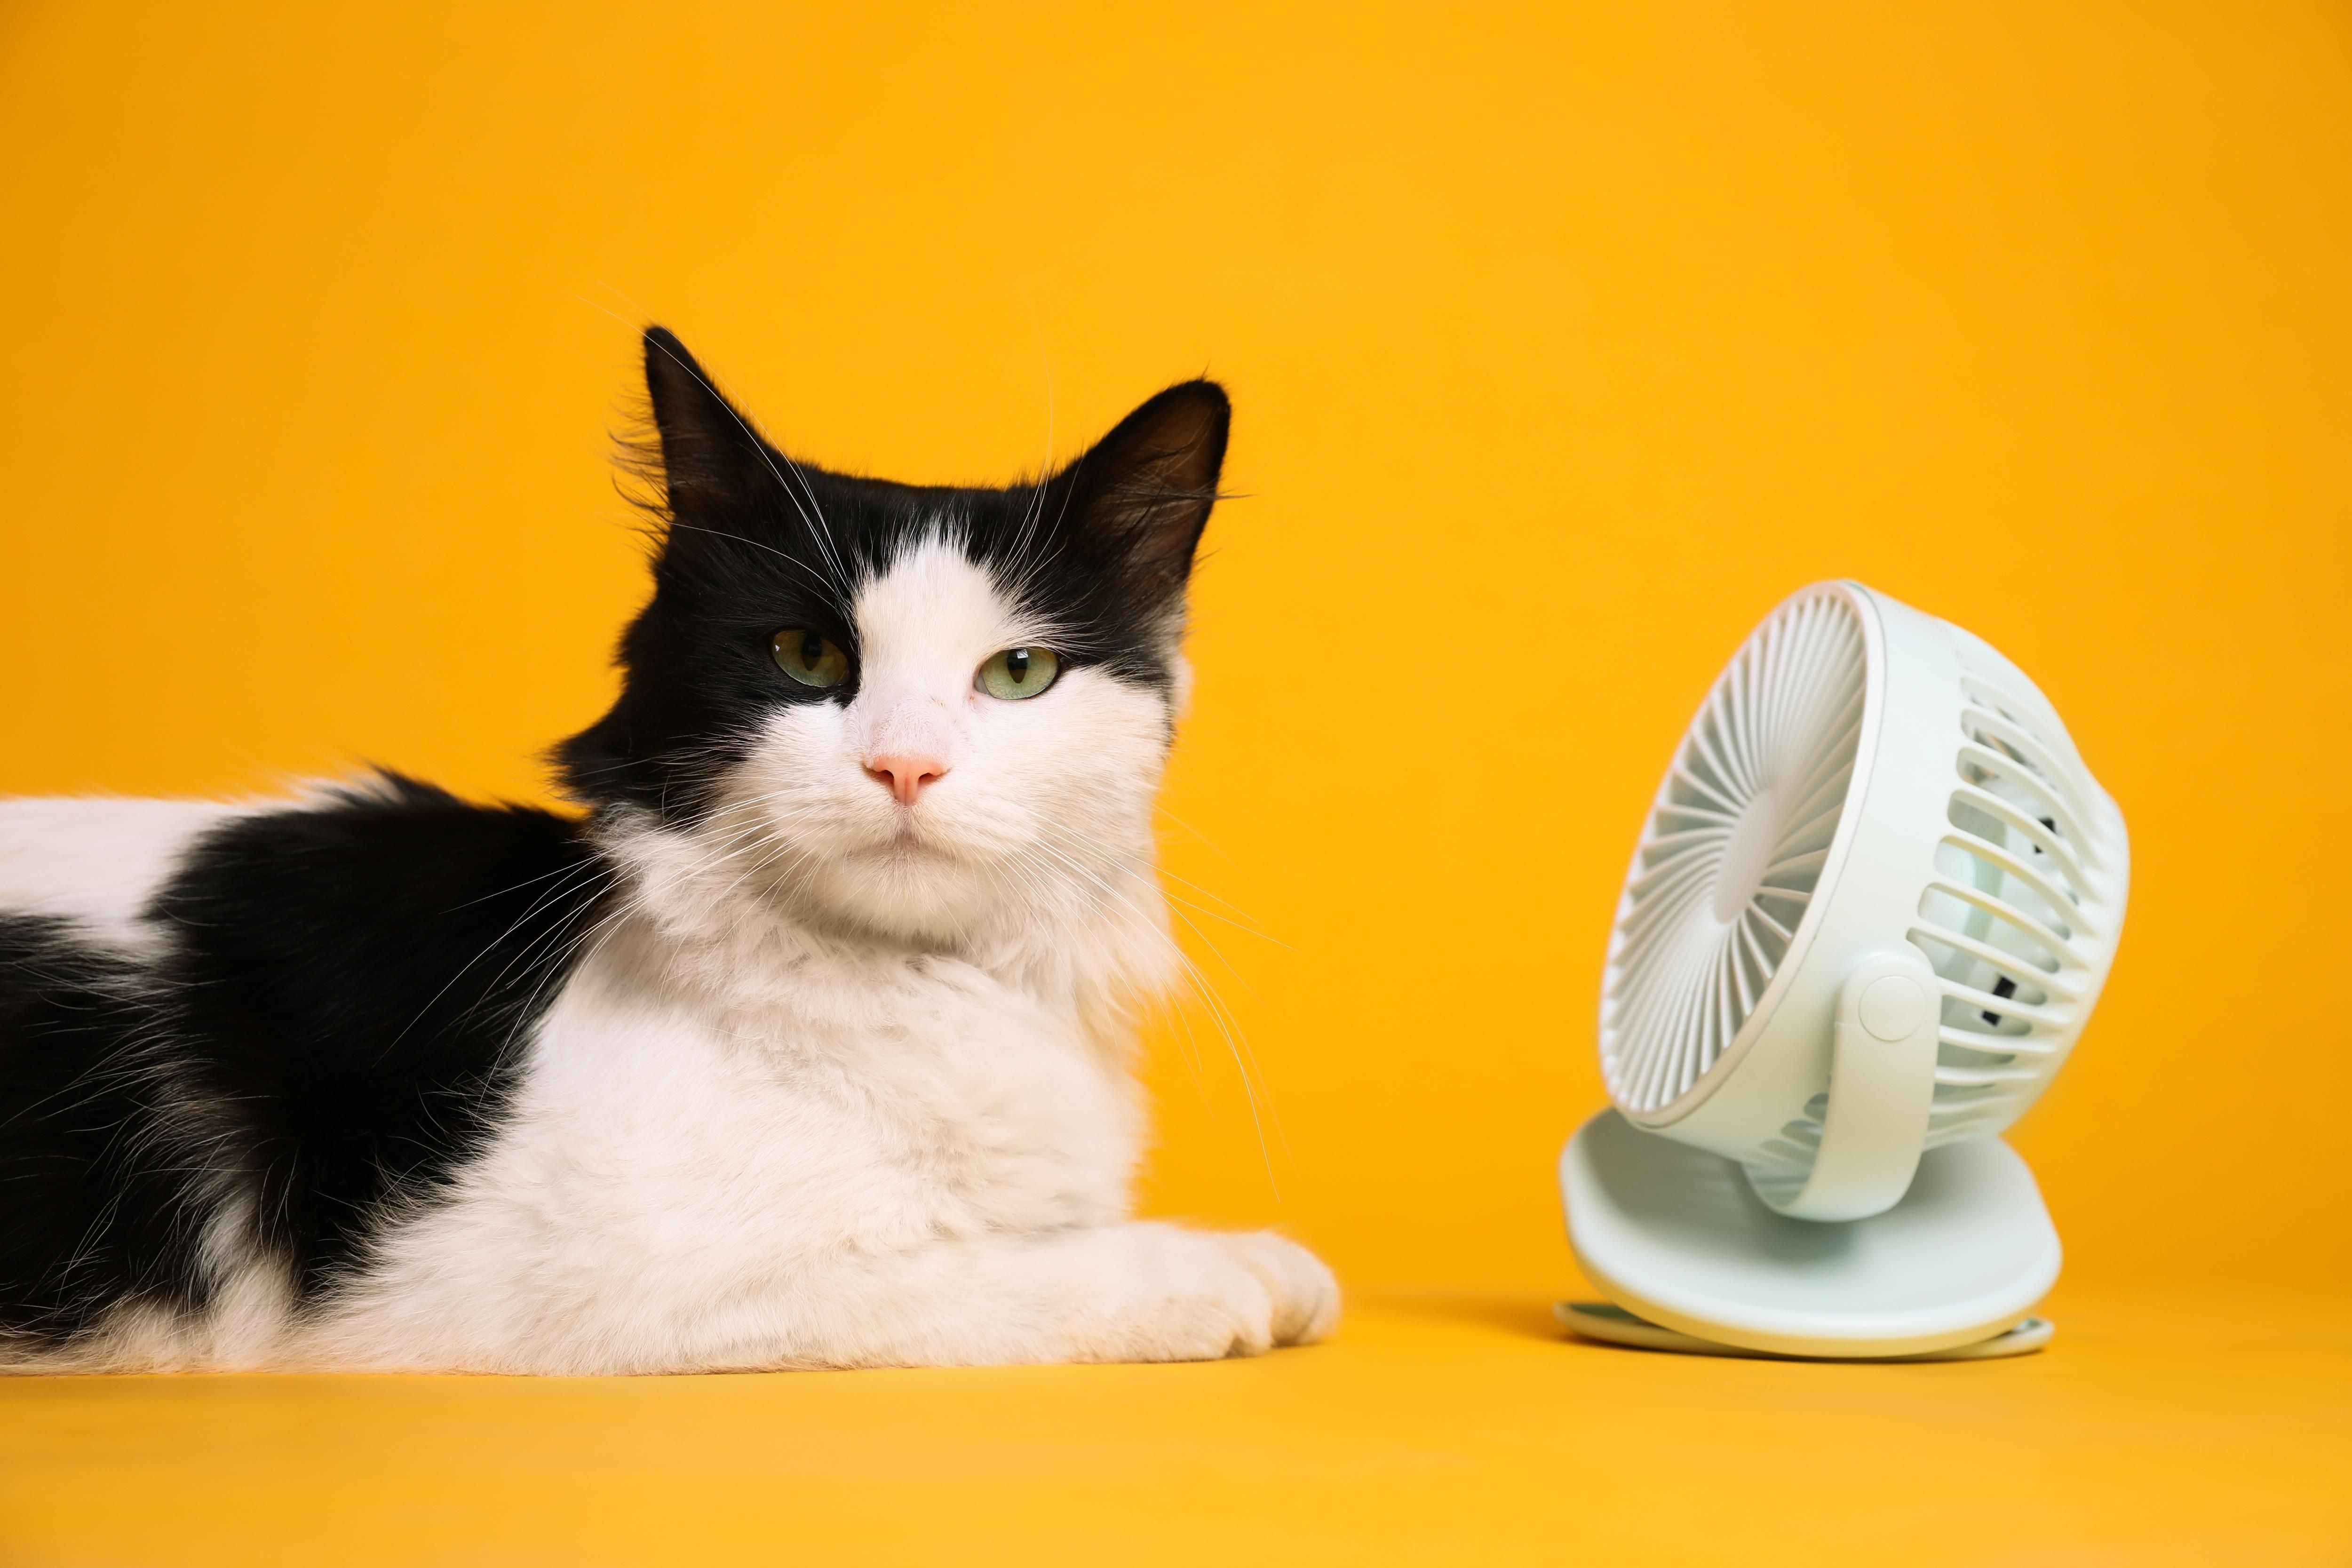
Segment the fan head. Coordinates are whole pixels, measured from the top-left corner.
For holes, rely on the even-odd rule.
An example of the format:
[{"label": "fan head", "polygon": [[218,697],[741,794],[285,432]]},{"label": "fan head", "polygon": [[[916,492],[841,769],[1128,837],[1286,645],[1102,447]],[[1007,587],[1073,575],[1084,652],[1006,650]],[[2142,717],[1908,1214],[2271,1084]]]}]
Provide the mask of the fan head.
[{"label": "fan head", "polygon": [[1646,819],[1618,909],[1603,983],[1600,1037],[1602,1073],[1618,1109],[1634,1124],[1740,1160],[1762,1193],[1803,1181],[1822,1143],[1839,986],[1866,955],[1915,948],[1933,972],[1936,1062],[1925,1146],[1996,1133],[2025,1111],[2063,1062],[2105,979],[2121,926],[2127,879],[2127,843],[2120,813],[2089,773],[2053,709],[2023,673],[1977,637],[1853,583],[1809,586],[1774,610],[1732,657],[1687,731]]}]

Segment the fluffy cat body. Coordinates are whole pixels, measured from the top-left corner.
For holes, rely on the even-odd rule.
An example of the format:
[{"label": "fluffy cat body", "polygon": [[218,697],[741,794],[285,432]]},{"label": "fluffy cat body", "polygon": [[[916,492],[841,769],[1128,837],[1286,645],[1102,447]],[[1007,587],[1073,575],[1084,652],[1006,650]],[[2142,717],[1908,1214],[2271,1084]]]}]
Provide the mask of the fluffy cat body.
[{"label": "fluffy cat body", "polygon": [[[1145,1128],[1130,1063],[1136,1009],[1170,982],[1177,961],[1153,870],[1149,814],[1183,686],[1181,594],[1223,454],[1224,400],[1203,383],[1163,393],[1062,475],[1008,491],[924,491],[802,470],[756,437],[666,333],[646,338],[667,523],[652,602],[623,644],[628,680],[613,713],[559,753],[587,818],[468,804],[392,775],[290,802],[247,805],[100,800],[0,802],[0,1363],[31,1368],[319,1367],[577,1373],[1219,1357],[1319,1338],[1339,1310],[1328,1271],[1288,1240],[1131,1221],[1127,1193]],[[1061,671],[1038,696],[997,701],[972,670],[1004,648],[1057,650]],[[785,628],[842,673],[832,687],[794,685]]]}]

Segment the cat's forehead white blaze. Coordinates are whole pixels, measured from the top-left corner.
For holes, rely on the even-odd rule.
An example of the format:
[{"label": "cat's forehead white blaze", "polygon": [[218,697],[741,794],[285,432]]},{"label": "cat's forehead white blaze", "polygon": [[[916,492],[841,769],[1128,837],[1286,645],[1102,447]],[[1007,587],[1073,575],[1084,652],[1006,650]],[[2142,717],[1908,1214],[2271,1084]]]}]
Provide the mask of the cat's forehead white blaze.
[{"label": "cat's forehead white blaze", "polygon": [[947,540],[935,534],[914,545],[860,589],[854,605],[861,668],[860,689],[851,710],[850,739],[870,768],[887,758],[911,759],[946,766],[955,761],[976,668],[988,655],[1019,637],[1013,611],[988,573]]},{"label": "cat's forehead white blaze", "polygon": [[985,656],[1037,634],[1038,628],[1021,626],[1014,607],[1000,591],[991,574],[946,539],[933,535],[900,554],[888,569],[862,585],[853,605],[864,685],[894,684],[911,679],[929,684],[959,666],[966,680]]}]

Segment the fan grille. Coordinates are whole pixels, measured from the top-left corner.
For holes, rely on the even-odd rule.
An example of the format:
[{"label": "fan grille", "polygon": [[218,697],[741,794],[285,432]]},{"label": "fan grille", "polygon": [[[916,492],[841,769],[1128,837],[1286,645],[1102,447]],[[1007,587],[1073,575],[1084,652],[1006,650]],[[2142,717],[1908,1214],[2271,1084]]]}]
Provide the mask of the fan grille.
[{"label": "fan grille", "polygon": [[2055,710],[2008,661],[1972,637],[1957,637],[1963,705],[1956,763],[1958,784],[1949,800],[1935,878],[1924,890],[1910,935],[1935,964],[1943,994],[1937,1083],[1927,1139],[1930,1147],[2004,1129],[2037,1098],[2078,1035],[2114,950],[2120,924],[2125,847],[2120,816],[2093,784]]},{"label": "fan grille", "polygon": [[1720,676],[1681,745],[1647,821],[1618,911],[1603,986],[1601,1049],[1604,1079],[1616,1102],[1637,1114],[1657,1111],[1682,1097],[1734,1043],[1799,935],[1846,802],[1864,718],[1868,661],[1863,626],[1854,609],[1836,594],[1821,592],[1785,604],[1752,633]]}]

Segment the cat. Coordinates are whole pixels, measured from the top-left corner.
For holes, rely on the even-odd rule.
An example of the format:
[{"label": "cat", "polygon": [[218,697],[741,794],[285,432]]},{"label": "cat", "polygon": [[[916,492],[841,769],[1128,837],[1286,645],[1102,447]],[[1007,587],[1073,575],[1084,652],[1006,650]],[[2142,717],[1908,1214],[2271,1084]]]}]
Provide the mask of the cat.
[{"label": "cat", "polygon": [[15,1369],[364,1369],[558,1373],[1222,1358],[1325,1337],[1340,1309],[1334,1276],[1307,1249],[1273,1233],[1217,1234],[1131,1218],[1129,1190],[1146,1122],[1133,1068],[1138,1015],[1178,963],[1155,872],[1150,814],[1190,677],[1180,647],[1195,551],[1217,494],[1231,405],[1209,380],[1170,386],[1059,472],[1002,489],[908,486],[821,471],[767,443],[666,329],[644,333],[653,593],[619,643],[622,689],[607,714],[553,751],[559,782],[583,814],[476,804],[388,771],[268,803],[36,798],[0,803],[0,1362]]}]

